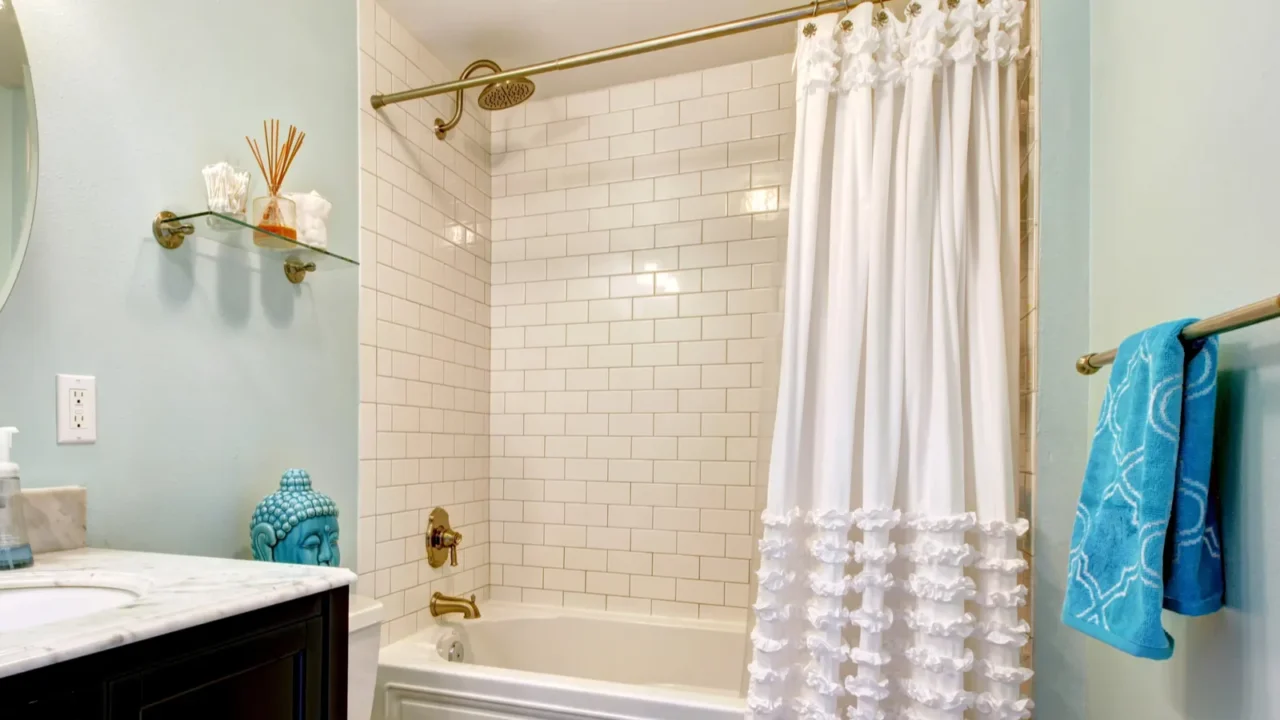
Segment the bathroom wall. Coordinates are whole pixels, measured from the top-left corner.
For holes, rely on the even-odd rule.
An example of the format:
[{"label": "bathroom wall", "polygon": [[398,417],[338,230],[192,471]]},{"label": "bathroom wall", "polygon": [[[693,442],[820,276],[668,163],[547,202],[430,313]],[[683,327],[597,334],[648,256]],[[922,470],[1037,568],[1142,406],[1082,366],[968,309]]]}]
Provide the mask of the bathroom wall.
[{"label": "bathroom wall", "polygon": [[[150,223],[160,210],[189,211],[205,206],[202,166],[222,159],[253,167],[243,136],[259,134],[263,118],[276,117],[305,129],[308,139],[288,179],[293,189],[315,189],[335,203],[328,235],[336,251],[357,252],[357,114],[350,105],[357,86],[355,5],[298,0],[179,3],[151,0],[85,3],[78,0],[19,1],[15,4],[34,79],[40,138],[39,193],[31,242],[13,293],[0,314],[0,423],[21,428],[14,451],[27,486],[83,485],[89,489],[88,541],[93,546],[221,556],[248,557],[248,519],[257,500],[277,487],[281,472],[292,466],[310,469],[317,488],[335,497],[347,527],[341,541],[345,563],[354,566],[356,529],[357,270],[312,273],[301,286],[287,283],[279,263],[217,245],[201,230],[177,251],[164,250],[151,238]],[[98,441],[91,446],[55,445],[54,373],[94,374],[98,392]],[[269,41],[254,28],[273,28]]]},{"label": "bathroom wall", "polygon": [[539,99],[493,115],[493,288],[491,548],[493,597],[528,602],[719,618],[744,618],[748,601],[751,517],[757,509],[752,479],[757,452],[759,391],[768,312],[776,307],[769,272],[783,237],[794,115],[789,55],[563,97]]},{"label": "bathroom wall", "polygon": [[1039,272],[1036,311],[1039,328],[1036,345],[1036,469],[1034,543],[1034,651],[1036,716],[1056,720],[1107,720],[1126,716],[1091,712],[1087,685],[1099,672],[1088,667],[1085,646],[1092,641],[1060,623],[1070,537],[1092,429],[1086,401],[1093,385],[1105,382],[1104,377],[1083,378],[1074,371],[1074,359],[1089,349],[1090,162],[1090,24],[1088,3],[1039,2],[1039,24],[1041,81],[1038,85],[1040,137]]},{"label": "bathroom wall", "polygon": [[[430,129],[434,118],[452,115],[452,96],[418,100],[372,110],[368,97],[375,92],[392,92],[457,78],[457,70],[447,69],[374,0],[360,0],[360,18],[360,199],[361,250],[359,343],[360,349],[360,593],[378,598],[384,607],[383,642],[398,640],[431,619],[426,608],[431,592],[484,595],[488,579],[488,535],[489,241],[489,134],[483,114],[472,105],[444,142],[436,139]],[[429,512],[443,506],[463,538],[457,567],[429,568],[423,545]]]},{"label": "bathroom wall", "polygon": [[[1164,320],[1213,314],[1276,294],[1280,244],[1275,243],[1274,177],[1280,154],[1274,130],[1280,120],[1280,101],[1265,79],[1275,64],[1267,50],[1280,23],[1280,6],[1259,0],[1232,5],[1235,23],[1208,23],[1195,2],[1139,0],[1126,3],[1094,3],[1089,26],[1064,7],[1059,18],[1045,20],[1046,50],[1049,33],[1091,52],[1091,144],[1075,128],[1045,128],[1045,147],[1070,140],[1075,154],[1090,148],[1089,181],[1088,205],[1081,205],[1077,189],[1061,186],[1045,165],[1045,291],[1041,298],[1043,369],[1058,371],[1064,388],[1092,394],[1086,415],[1075,401],[1060,407],[1075,427],[1043,427],[1040,450],[1083,466],[1082,439],[1087,437],[1108,375],[1069,378],[1068,368],[1080,352],[1113,347],[1131,332]],[[1272,514],[1280,500],[1280,431],[1274,419],[1280,415],[1280,331],[1274,322],[1222,336],[1215,472],[1222,500],[1227,609],[1196,620],[1166,614],[1164,622],[1176,643],[1173,659],[1162,663],[1138,660],[1079,636],[1046,649],[1044,614],[1037,646],[1067,672],[1051,680],[1042,665],[1037,688],[1055,685],[1054,718],[1262,719],[1280,716],[1274,681],[1280,667],[1274,650],[1280,637],[1275,595],[1280,589],[1280,530]],[[1075,261],[1051,272],[1087,290],[1088,337],[1078,337],[1079,291],[1048,296],[1051,182],[1059,205],[1070,201],[1093,225],[1085,271]],[[1063,566],[1080,474],[1062,475],[1057,507],[1041,502],[1042,530],[1053,533],[1055,565]],[[1047,353],[1051,304],[1072,317],[1063,325],[1083,347],[1060,347],[1057,355]],[[1077,76],[1052,90],[1058,101],[1079,100]],[[1048,424],[1050,408],[1042,399],[1042,415]],[[1044,480],[1042,494],[1055,484]]]}]

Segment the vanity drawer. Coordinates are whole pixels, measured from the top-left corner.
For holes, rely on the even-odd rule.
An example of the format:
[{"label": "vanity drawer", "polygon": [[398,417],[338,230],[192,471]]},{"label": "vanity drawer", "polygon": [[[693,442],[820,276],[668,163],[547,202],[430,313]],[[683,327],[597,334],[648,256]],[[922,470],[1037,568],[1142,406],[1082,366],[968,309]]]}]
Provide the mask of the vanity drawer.
[{"label": "vanity drawer", "polygon": [[108,717],[147,720],[187,720],[195,718],[235,718],[239,720],[271,720],[287,718],[319,720],[321,716],[324,626],[319,618],[223,645],[107,683]]}]

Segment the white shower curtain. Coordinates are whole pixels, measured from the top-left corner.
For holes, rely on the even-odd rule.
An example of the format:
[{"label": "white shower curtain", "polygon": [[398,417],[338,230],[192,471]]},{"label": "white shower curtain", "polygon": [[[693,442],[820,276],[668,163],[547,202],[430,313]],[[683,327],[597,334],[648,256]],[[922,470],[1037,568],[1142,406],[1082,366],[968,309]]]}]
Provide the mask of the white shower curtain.
[{"label": "white shower curtain", "polygon": [[1018,299],[1019,176],[1016,70],[1023,3],[1016,0],[913,1],[902,21],[864,3],[843,18],[827,15],[798,23],[796,63],[797,120],[784,293],[784,320],[776,417],[773,433],[750,665],[749,716],[813,718],[963,718],[968,710],[987,718],[1027,718],[1032,704],[1020,692],[1031,673],[1018,660],[1030,629],[1017,615],[1027,596],[1017,577],[1026,567],[1015,541],[1028,525],[1015,517],[1014,480]]}]

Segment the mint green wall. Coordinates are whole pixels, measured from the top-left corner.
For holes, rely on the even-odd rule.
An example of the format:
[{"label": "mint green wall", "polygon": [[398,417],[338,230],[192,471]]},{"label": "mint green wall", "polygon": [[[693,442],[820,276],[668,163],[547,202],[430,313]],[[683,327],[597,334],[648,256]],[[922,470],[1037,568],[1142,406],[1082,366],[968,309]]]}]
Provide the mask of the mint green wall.
[{"label": "mint green wall", "polygon": [[[1272,323],[1223,336],[1216,468],[1223,497],[1228,609],[1209,617],[1190,620],[1166,614],[1165,623],[1178,644],[1171,662],[1140,661],[1064,630],[1057,621],[1067,538],[1083,465],[1082,439],[1088,437],[1108,375],[1070,379],[1065,371],[1084,348],[1111,348],[1130,333],[1166,319],[1212,314],[1280,292],[1280,231],[1275,217],[1276,168],[1280,166],[1280,96],[1275,92],[1277,63],[1271,51],[1280,22],[1280,7],[1268,0],[1244,0],[1230,6],[1231,23],[1212,20],[1223,11],[1187,0],[1137,0],[1092,3],[1089,28],[1068,20],[1080,3],[1049,0],[1059,18],[1044,20],[1045,58],[1044,104],[1060,104],[1078,95],[1074,84],[1050,82],[1068,71],[1077,80],[1077,57],[1050,56],[1049,43],[1088,45],[1091,68],[1091,127],[1088,136],[1045,122],[1043,145],[1068,144],[1089,157],[1087,217],[1091,224],[1087,270],[1074,261],[1060,266],[1050,254],[1050,237],[1083,221],[1050,214],[1050,206],[1084,208],[1058,172],[1071,163],[1043,166],[1045,253],[1042,262],[1041,327],[1042,396],[1087,388],[1091,399],[1081,425],[1070,426],[1079,416],[1079,401],[1041,402],[1039,505],[1037,563],[1036,687],[1040,718],[1268,719],[1280,716],[1280,698],[1273,688],[1279,665],[1273,648],[1280,646],[1280,529],[1273,512],[1280,498],[1280,326]],[[1050,345],[1064,331],[1075,337],[1087,307],[1088,333],[1084,346]],[[1046,465],[1074,471],[1046,476]]]},{"label": "mint green wall", "polygon": [[[290,465],[308,468],[320,489],[334,496],[343,512],[345,565],[355,564],[357,461],[357,270],[317,273],[298,286],[288,284],[279,265],[196,237],[174,252],[161,249],[150,236],[150,220],[161,209],[194,210],[205,204],[201,167],[225,159],[249,169],[254,163],[242,136],[260,134],[263,118],[277,117],[308,132],[287,184],[297,190],[315,189],[334,202],[329,237],[336,250],[356,253],[358,208],[356,3],[302,0],[180,0],[16,0],[34,82],[40,140],[39,193],[31,243],[12,296],[0,313],[0,422],[22,428],[14,450],[27,486],[82,484],[88,488],[90,545],[219,556],[248,555],[247,526],[252,508]],[[99,437],[96,446],[55,445],[54,375],[58,372],[97,375]],[[255,169],[255,192],[264,187]]]},{"label": "mint green wall", "polygon": [[1080,690],[1088,675],[1082,654],[1083,639],[1058,622],[1066,576],[1066,558],[1088,441],[1086,381],[1075,375],[1071,362],[1088,343],[1089,183],[1089,5],[1075,0],[1039,0],[1041,45],[1040,110],[1041,138],[1041,188],[1038,368],[1037,477],[1034,534],[1034,652],[1036,717],[1048,720],[1093,720],[1081,703]]}]

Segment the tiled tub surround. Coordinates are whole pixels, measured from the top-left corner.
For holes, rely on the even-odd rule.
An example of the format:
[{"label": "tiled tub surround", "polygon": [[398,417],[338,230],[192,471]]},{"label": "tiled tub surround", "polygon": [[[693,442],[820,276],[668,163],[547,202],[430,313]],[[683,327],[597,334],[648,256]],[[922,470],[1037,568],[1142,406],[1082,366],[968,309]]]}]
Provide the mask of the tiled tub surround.
[{"label": "tiled tub surround", "polygon": [[[392,92],[455,78],[458,73],[446,69],[374,0],[360,0],[361,243],[360,394],[359,594],[376,598],[384,605],[383,643],[404,637],[431,622],[426,608],[431,592],[484,595],[488,579],[488,494],[489,278],[489,132],[472,106],[446,141],[437,141],[429,129],[433,118],[453,112],[451,96],[408,102],[373,111],[367,99],[375,92]],[[457,567],[430,568],[425,561],[423,538],[431,508],[442,505],[464,538]]]},{"label": "tiled tub surround", "polygon": [[795,100],[788,55],[565,97],[538,99],[492,116],[493,225],[490,527],[491,595],[496,599],[720,619],[745,619],[752,548],[751,517],[758,510],[752,485],[759,432],[758,407],[766,339],[776,303],[775,263],[785,231]]},{"label": "tiled tub surround", "polygon": [[[468,105],[461,125],[442,143],[429,134],[431,120],[452,112],[452,98],[415,101],[373,113],[366,96],[455,77],[372,0],[361,0],[362,230],[360,574],[362,589],[387,605],[386,642],[431,624],[424,607],[433,590],[505,600],[721,619],[743,619],[750,594],[751,522],[759,507],[756,483],[764,357],[776,317],[774,267],[784,243],[794,108],[789,55],[564,97],[540,98],[492,115]],[[459,569],[430,570],[420,558],[426,515],[436,504],[445,506],[465,536]]]}]

